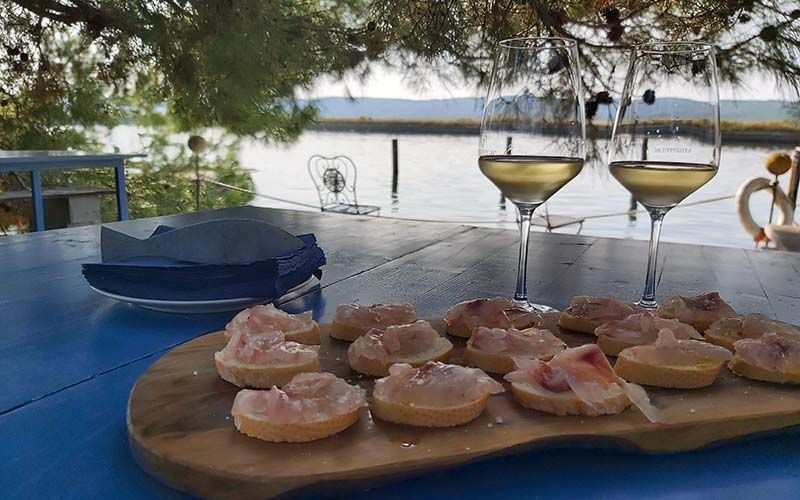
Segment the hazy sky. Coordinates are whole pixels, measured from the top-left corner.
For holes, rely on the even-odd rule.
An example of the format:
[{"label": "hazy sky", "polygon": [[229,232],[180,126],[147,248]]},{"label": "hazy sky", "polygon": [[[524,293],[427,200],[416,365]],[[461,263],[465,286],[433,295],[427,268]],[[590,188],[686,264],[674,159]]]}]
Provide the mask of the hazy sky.
[{"label": "hazy sky", "polygon": [[[466,97],[483,96],[482,92],[471,86],[462,83],[444,82],[434,77],[430,78],[425,89],[418,89],[400,71],[376,65],[372,70],[371,76],[362,82],[357,78],[346,78],[343,82],[337,79],[321,78],[307,96],[312,97],[345,96],[349,94],[353,97],[370,97],[424,99],[436,99],[452,97]],[[729,86],[720,86],[720,99],[797,100],[797,96],[790,91],[778,89],[773,79],[759,75],[750,75],[745,77],[743,86],[734,89]],[[674,97],[685,97],[678,94]]]}]

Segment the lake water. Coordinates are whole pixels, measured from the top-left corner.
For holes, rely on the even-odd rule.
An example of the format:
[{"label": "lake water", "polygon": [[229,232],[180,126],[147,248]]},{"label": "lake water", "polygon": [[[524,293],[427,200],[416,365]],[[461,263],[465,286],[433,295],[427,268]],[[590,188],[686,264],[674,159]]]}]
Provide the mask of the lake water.
[{"label": "lake water", "polygon": [[[479,171],[477,165],[478,138],[474,136],[364,134],[360,133],[307,131],[294,143],[286,145],[247,140],[239,153],[242,165],[252,170],[257,192],[312,205],[318,204],[317,195],[306,168],[307,159],[314,154],[350,156],[358,167],[358,197],[360,203],[381,206],[381,216],[449,221],[514,228],[513,204],[503,211],[499,205],[499,192]],[[752,248],[752,240],[739,223],[733,198],[706,204],[673,209],[666,217],[662,234],[663,241]],[[584,217],[626,211],[631,197],[610,175],[603,165],[589,163],[578,177],[553,196],[547,205],[550,214]],[[685,203],[734,194],[741,183],[750,176],[767,176],[764,163],[769,152],[786,148],[723,145],[719,174],[706,185],[687,199]],[[582,235],[643,239],[649,239],[649,217],[644,212],[632,221],[626,215],[589,219],[583,224]],[[751,208],[757,221],[763,224],[768,218],[771,194],[762,191],[751,198]],[[391,192],[391,141],[394,137],[399,139],[399,189],[395,199]],[[126,151],[136,147],[130,131],[116,130],[110,140]],[[253,205],[301,209],[309,209],[256,197]],[[575,233],[578,226],[570,226],[556,231]]]}]

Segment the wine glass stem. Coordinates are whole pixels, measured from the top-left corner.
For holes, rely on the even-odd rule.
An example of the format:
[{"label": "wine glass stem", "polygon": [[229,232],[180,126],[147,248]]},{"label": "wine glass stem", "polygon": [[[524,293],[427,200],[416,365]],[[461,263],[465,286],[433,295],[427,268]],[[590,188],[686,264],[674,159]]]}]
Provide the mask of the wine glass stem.
[{"label": "wine glass stem", "polygon": [[524,206],[518,206],[519,219],[520,239],[518,262],[518,269],[516,290],[514,300],[520,303],[528,303],[526,278],[527,274],[527,265],[528,247],[532,214],[536,207]]},{"label": "wine glass stem", "polygon": [[645,308],[652,309],[656,308],[658,305],[655,299],[656,290],[657,262],[658,249],[662,223],[667,210],[659,209],[651,209],[649,211],[651,218],[651,232],[645,286],[643,293],[638,305]]}]

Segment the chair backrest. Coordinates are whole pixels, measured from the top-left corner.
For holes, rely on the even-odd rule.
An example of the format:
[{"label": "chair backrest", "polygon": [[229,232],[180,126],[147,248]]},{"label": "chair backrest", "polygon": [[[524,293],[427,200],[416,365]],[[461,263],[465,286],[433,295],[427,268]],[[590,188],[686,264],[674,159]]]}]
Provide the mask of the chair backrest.
[{"label": "chair backrest", "polygon": [[346,204],[358,206],[356,191],[357,170],[355,164],[349,157],[342,155],[327,157],[319,155],[314,155],[308,161],[307,167],[318,194],[321,208],[335,204]]}]

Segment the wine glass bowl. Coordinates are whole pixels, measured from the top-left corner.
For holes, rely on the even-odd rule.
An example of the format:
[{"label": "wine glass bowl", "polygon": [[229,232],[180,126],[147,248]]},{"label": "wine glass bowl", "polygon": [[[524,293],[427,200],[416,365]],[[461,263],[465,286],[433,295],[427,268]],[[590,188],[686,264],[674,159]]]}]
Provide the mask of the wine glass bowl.
[{"label": "wine glass bowl", "polygon": [[[609,157],[609,171],[650,213],[652,224],[650,246],[644,291],[638,305],[647,308],[655,308],[657,253],[662,221],[665,214],[712,179],[719,168],[721,145],[719,122],[718,74],[713,46],[702,42],[659,42],[638,46],[632,52],[631,60],[613,127]],[[685,106],[685,99],[693,101],[690,107]]]},{"label": "wine glass bowl", "polygon": [[510,39],[499,42],[481,123],[479,168],[483,174],[499,188],[503,195],[518,207],[520,227],[520,246],[515,304],[528,310],[551,311],[549,307],[528,303],[526,282],[527,250],[531,218],[534,210],[581,172],[585,158],[585,113],[577,45],[573,39],[543,37]]}]

